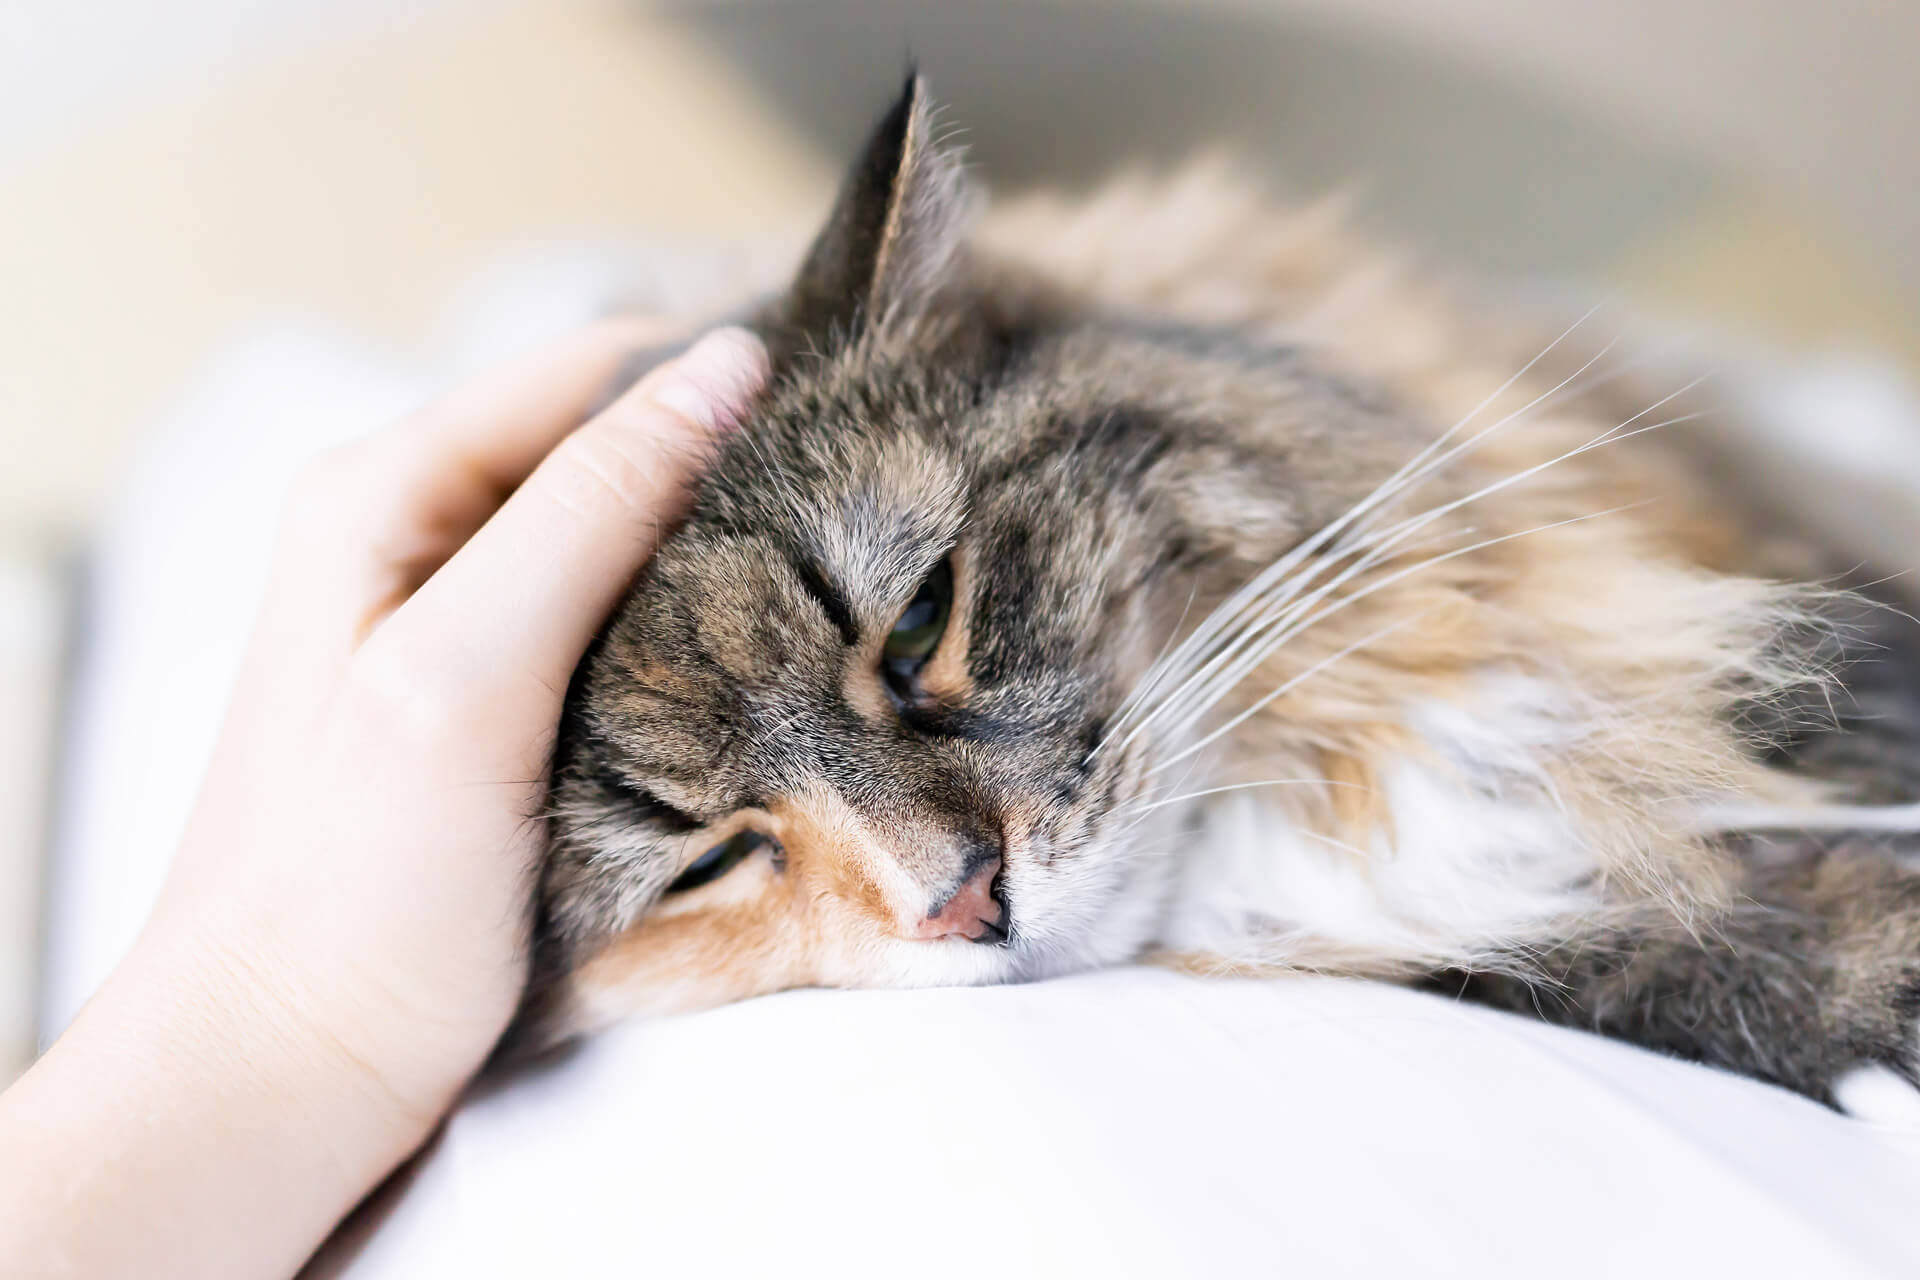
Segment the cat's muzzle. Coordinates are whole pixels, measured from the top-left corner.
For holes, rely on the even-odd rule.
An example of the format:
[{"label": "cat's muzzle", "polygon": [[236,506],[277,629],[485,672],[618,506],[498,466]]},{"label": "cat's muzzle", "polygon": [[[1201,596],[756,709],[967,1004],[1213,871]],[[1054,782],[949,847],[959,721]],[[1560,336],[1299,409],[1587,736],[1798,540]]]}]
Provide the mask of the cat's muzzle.
[{"label": "cat's muzzle", "polygon": [[1005,898],[1003,861],[997,854],[971,860],[962,873],[958,886],[941,901],[936,902],[914,934],[922,940],[965,939],[978,943],[1000,945],[1008,942],[1012,924],[1011,912]]}]

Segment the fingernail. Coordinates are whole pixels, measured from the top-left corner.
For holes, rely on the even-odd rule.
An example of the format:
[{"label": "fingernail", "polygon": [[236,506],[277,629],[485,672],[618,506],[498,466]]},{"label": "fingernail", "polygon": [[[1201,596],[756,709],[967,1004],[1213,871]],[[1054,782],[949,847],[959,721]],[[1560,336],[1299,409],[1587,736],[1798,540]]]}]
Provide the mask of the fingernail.
[{"label": "fingernail", "polygon": [[713,431],[734,426],[768,377],[768,357],[761,339],[741,327],[726,327],[710,332],[676,360],[663,367],[646,394],[657,403]]}]

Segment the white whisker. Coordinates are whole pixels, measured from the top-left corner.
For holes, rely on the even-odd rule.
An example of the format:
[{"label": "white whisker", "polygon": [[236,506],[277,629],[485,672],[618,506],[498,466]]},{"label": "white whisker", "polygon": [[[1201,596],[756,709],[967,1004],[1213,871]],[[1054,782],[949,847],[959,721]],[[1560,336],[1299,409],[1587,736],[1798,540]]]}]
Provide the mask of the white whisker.
[{"label": "white whisker", "polygon": [[1158,683],[1163,664],[1179,636],[1198,593],[1198,585],[1192,590],[1179,618],[1152,663],[1148,666],[1146,675],[1116,710],[1104,735],[1089,756],[1097,756],[1117,727],[1125,723],[1134,706],[1151,694]]},{"label": "white whisker", "polygon": [[[1597,512],[1570,518],[1491,538],[1422,560],[1373,581],[1352,594],[1340,599],[1273,636],[1264,651],[1262,659],[1308,628],[1371,595],[1411,576],[1445,562],[1497,545],[1531,535],[1629,510],[1647,504],[1643,502],[1623,505]],[[1195,722],[1212,707],[1210,702],[1187,713],[1182,723],[1182,728]],[[1356,565],[1348,574],[1359,571]]]},{"label": "white whisker", "polygon": [[[1516,484],[1550,467],[1595,448],[1704,416],[1707,410],[1681,415],[1622,434],[1621,428],[1698,384],[1696,380],[1608,431],[1553,458],[1489,484],[1469,494],[1409,518],[1354,545],[1346,554],[1371,546],[1371,552],[1299,602],[1277,609],[1273,607],[1250,627],[1233,648],[1237,648],[1265,630],[1283,625],[1298,613],[1354,577],[1384,560],[1386,551],[1441,516]],[[1249,653],[1223,676],[1211,678],[1210,684],[1221,687],[1220,697],[1262,661],[1272,650],[1271,646]],[[1197,675],[1205,675],[1231,653],[1231,649],[1209,662]],[[1206,706],[1217,700],[1217,696],[1201,699]],[[1284,595],[1277,604],[1286,604]]]},{"label": "white whisker", "polygon": [[1432,611],[1426,610],[1398,621],[1369,635],[1318,661],[1282,683],[1259,700],[1199,740],[1147,771],[1149,777],[1175,762],[1205,748],[1314,675],[1323,671],[1345,657],[1418,621]]},{"label": "white whisker", "polygon": [[[1368,512],[1393,497],[1432,469],[1423,464],[1604,305],[1597,303],[1451,427],[1427,445],[1340,516],[1269,566],[1210,614],[1175,652],[1169,668],[1194,664],[1220,634],[1230,628],[1319,549]],[[1232,654],[1270,621],[1271,601],[1260,617],[1242,627],[1241,633],[1156,707],[1146,713],[1134,732],[1155,718],[1161,709],[1179,699],[1190,685]],[[1617,343],[1617,338],[1555,387],[1555,392],[1586,370]],[[1511,414],[1465,443],[1470,446],[1517,415]],[[1312,580],[1312,574],[1280,598],[1284,601]],[[1540,396],[1517,413],[1523,413],[1541,400]],[[1335,548],[1336,558],[1350,549]],[[1443,462],[1459,455],[1456,448]]]},{"label": "white whisker", "polygon": [[1144,804],[1126,812],[1144,812],[1211,795],[1254,788],[1277,786],[1310,786],[1315,787],[1344,786],[1362,790],[1369,790],[1359,784],[1323,779],[1309,778],[1305,779],[1274,779],[1221,785],[1176,795]]},{"label": "white whisker", "polygon": [[[1185,695],[1185,703],[1196,710],[1181,723],[1190,724],[1262,664],[1280,643],[1298,632],[1284,629],[1339,588],[1384,560],[1385,547],[1379,553],[1367,555],[1299,599],[1292,599],[1299,589],[1311,584],[1313,575],[1307,575],[1292,591],[1278,597],[1262,616],[1249,626],[1237,644],[1212,658],[1195,676],[1207,678]],[[1257,642],[1254,646],[1229,663],[1238,649]],[[1316,573],[1338,562],[1331,559],[1316,569]]]},{"label": "white whisker", "polygon": [[1498,431],[1532,411],[1563,389],[1609,352],[1619,342],[1617,338],[1608,343],[1597,353],[1559,383],[1529,402],[1435,457],[1409,477],[1404,489],[1410,491],[1426,478],[1476,446]]},{"label": "white whisker", "polygon": [[1504,477],[1460,498],[1442,504],[1381,532],[1381,538],[1391,538],[1402,530],[1411,532],[1446,514],[1519,483],[1551,467],[1604,445],[1707,416],[1711,410],[1701,410],[1671,418],[1619,435],[1623,423],[1594,438],[1559,455]]}]

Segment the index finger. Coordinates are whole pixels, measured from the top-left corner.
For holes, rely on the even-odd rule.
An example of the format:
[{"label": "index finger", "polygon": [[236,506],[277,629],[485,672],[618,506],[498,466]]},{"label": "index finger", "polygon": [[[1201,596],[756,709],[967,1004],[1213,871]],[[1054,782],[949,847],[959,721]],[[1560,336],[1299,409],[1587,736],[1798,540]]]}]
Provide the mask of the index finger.
[{"label": "index finger", "polygon": [[433,460],[434,469],[442,474],[450,462],[483,478],[502,494],[521,483],[556,445],[603,404],[618,373],[648,348],[660,348],[682,331],[659,319],[635,317],[605,320],[559,340],[460,386],[399,425],[392,438],[395,447]]},{"label": "index finger", "polygon": [[525,679],[557,700],[581,654],[668,527],[684,509],[693,476],[711,453],[715,436],[743,414],[768,377],[767,354],[759,339],[739,328],[712,332],[686,354],[663,365],[563,441],[485,524],[376,631],[363,651],[445,691],[490,690],[496,702],[512,683]]},{"label": "index finger", "polygon": [[276,594],[275,603],[298,617],[288,628],[330,649],[352,646],[455,552],[559,443],[597,409],[622,367],[648,346],[657,347],[676,331],[658,320],[625,319],[600,322],[487,372],[386,429],[339,450],[284,524],[281,554],[296,570],[297,591]]}]

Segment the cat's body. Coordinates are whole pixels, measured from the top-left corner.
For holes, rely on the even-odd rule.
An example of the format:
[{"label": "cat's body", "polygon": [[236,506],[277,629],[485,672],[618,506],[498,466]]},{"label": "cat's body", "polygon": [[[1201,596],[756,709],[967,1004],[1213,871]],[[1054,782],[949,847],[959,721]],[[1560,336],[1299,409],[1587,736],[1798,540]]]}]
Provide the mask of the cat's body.
[{"label": "cat's body", "polygon": [[931,141],[927,106],[912,85],[871,142],[792,289],[753,315],[775,358],[774,382],[576,678],[558,755],[534,984],[515,1041],[533,1045],[627,1013],[688,1008],[792,986],[1015,981],[1151,955],[1200,970],[1317,970],[1426,981],[1769,1078],[1824,1099],[1855,1065],[1920,1066],[1920,878],[1899,869],[1880,836],[1759,837],[1742,829],[1809,805],[1911,798],[1858,785],[1920,755],[1920,662],[1880,652],[1872,669],[1894,717],[1849,726],[1893,745],[1845,758],[1826,711],[1836,668],[1856,654],[1820,615],[1869,619],[1874,642],[1910,646],[1876,615],[1783,583],[1849,567],[1718,492],[1667,423],[1695,411],[1688,392],[1632,398],[1582,333],[1550,345],[1347,239],[1331,209],[1280,213],[1212,168],[1172,182],[1124,184],[1089,202],[1029,201],[970,222],[959,167]]}]

